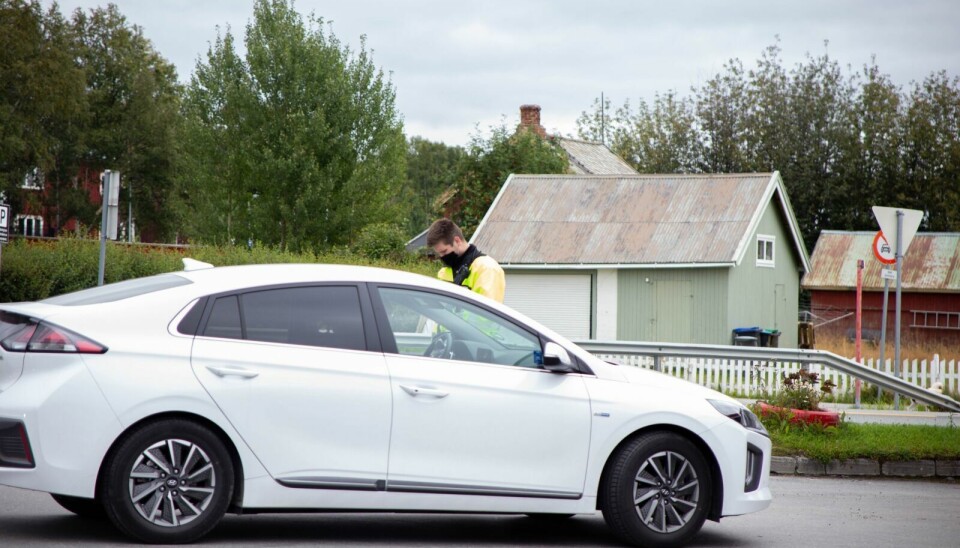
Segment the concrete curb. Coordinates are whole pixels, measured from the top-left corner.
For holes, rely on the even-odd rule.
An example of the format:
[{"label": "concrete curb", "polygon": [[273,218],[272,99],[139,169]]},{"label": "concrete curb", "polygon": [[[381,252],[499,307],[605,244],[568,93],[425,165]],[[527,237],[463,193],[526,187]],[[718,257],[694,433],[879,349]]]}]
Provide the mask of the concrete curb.
[{"label": "concrete curb", "polygon": [[777,475],[820,476],[846,476],[875,477],[960,479],[960,460],[938,460],[892,461],[882,462],[871,459],[830,460],[826,463],[805,457],[773,456],[771,460],[771,474]]}]

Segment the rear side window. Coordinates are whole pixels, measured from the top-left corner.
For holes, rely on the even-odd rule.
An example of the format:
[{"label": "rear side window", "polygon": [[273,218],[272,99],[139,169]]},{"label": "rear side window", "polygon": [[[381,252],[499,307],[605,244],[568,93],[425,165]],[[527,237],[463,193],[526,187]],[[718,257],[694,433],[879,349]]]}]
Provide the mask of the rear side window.
[{"label": "rear side window", "polygon": [[358,289],[354,286],[314,286],[271,289],[217,298],[214,303],[203,334],[207,336],[301,345],[359,350],[366,350],[366,345]]},{"label": "rear side window", "polygon": [[213,337],[237,339],[243,339],[242,330],[238,302],[238,296],[219,297],[214,303],[211,313],[204,331],[204,335]]}]

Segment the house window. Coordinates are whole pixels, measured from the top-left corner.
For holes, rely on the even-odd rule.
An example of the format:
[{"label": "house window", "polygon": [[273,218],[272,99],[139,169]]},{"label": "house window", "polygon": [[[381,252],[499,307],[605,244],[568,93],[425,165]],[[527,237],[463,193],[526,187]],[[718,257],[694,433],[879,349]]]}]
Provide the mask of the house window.
[{"label": "house window", "polygon": [[763,267],[775,267],[775,259],[774,246],[775,236],[758,235],[757,240],[757,258],[756,265]]},{"label": "house window", "polygon": [[21,188],[33,190],[42,190],[43,182],[43,175],[39,168],[35,168],[27,173],[24,178],[23,184]]},{"label": "house window", "polygon": [[16,226],[19,232],[25,236],[43,236],[43,220],[41,216],[27,215],[18,215],[15,220]]}]

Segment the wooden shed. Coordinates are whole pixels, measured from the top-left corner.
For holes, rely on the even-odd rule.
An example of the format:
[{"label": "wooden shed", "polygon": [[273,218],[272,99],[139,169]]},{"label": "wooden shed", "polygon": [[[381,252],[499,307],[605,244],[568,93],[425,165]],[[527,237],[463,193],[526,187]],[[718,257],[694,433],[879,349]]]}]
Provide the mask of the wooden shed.
[{"label": "wooden shed", "polygon": [[510,175],[470,241],[500,262],[507,274],[506,303],[569,337],[580,339],[619,340],[730,344],[733,328],[754,326],[781,331],[780,346],[796,347],[800,275],[809,270],[809,259],[779,173],[758,174],[636,175],[579,176],[575,175]]},{"label": "wooden shed", "polygon": [[[855,326],[857,260],[864,260],[862,314],[862,328],[865,339],[879,340],[882,326],[884,281],[880,273],[883,265],[873,256],[872,245],[876,232],[823,231],[818,239],[811,261],[811,270],[802,279],[802,287],[810,292],[811,311],[818,333],[853,337]],[[904,257],[901,284],[901,341],[960,343],[960,233],[916,233]],[[895,282],[890,282],[888,296],[887,339],[893,341],[895,318]]]}]

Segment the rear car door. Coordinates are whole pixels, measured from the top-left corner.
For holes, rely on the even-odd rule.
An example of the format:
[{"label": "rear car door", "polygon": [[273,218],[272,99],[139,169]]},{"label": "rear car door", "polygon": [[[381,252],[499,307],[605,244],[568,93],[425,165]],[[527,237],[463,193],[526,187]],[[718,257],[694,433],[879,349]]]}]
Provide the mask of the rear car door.
[{"label": "rear car door", "polygon": [[374,489],[386,478],[391,409],[391,390],[385,362],[372,323],[365,324],[365,317],[372,316],[368,294],[362,285],[335,284],[268,288],[211,298],[193,346],[192,365],[197,377],[272,476],[285,485],[298,487]]}]

